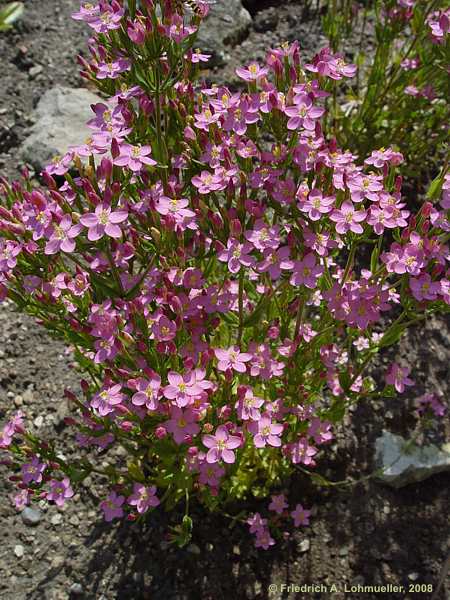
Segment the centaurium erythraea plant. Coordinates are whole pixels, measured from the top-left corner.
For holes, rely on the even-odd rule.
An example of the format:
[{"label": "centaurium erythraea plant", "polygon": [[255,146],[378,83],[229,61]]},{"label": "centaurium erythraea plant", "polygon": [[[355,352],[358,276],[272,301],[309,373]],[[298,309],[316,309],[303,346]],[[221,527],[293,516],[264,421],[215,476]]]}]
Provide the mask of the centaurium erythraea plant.
[{"label": "centaurium erythraea plant", "polygon": [[[298,42],[268,51],[265,64],[251,63],[236,71],[248,87],[243,92],[197,83],[201,52],[194,50],[196,33],[208,4],[198,1],[198,11],[185,13],[183,2],[144,0],[137,11],[135,3],[103,0],[93,5],[84,4],[75,16],[93,29],[89,59],[79,58],[83,74],[106,98],[93,107],[90,140],[53,161],[43,172],[44,185],[38,189],[27,177],[11,184],[2,180],[0,215],[0,299],[10,299],[71,346],[84,376],[80,398],[67,391],[73,409],[66,422],[75,428],[84,458],[65,459],[51,443],[27,431],[22,413],[11,417],[0,434],[0,448],[9,451],[18,508],[41,498],[62,505],[86,476],[96,473],[99,449],[111,465],[102,472],[111,487],[99,503],[106,519],[141,519],[153,510],[168,510],[185,501],[187,511],[176,540],[185,544],[190,533],[189,497],[215,511],[235,499],[273,497],[265,519],[257,512],[248,520],[257,547],[270,548],[283,527],[308,525],[310,512],[300,504],[289,507],[281,491],[290,474],[315,469],[348,405],[401,391],[412,383],[408,369],[393,364],[386,374],[386,388],[377,390],[366,372],[372,359],[382,349],[397,342],[405,328],[449,307],[448,255],[448,176],[444,169],[434,185],[433,198],[415,214],[402,194],[401,154],[393,149],[375,149],[365,158],[341,150],[323,127],[325,82],[355,76],[355,68],[327,49],[303,66]],[[114,449],[121,446],[129,457],[126,465],[115,463]],[[369,264],[363,262],[368,248],[372,248]]]}]

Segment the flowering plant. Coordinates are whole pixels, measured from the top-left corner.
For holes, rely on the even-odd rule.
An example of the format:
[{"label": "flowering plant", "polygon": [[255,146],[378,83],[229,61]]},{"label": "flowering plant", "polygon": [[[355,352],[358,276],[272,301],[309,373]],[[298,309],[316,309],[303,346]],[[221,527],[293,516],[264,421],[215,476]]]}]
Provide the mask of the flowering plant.
[{"label": "flowering plant", "polygon": [[[420,177],[425,173],[428,178],[439,166],[447,149],[449,112],[448,107],[450,50],[450,10],[447,3],[439,0],[379,0],[359,6],[346,0],[337,0],[330,3],[330,9],[324,18],[324,29],[335,52],[343,52],[348,39],[354,39],[355,54],[354,59],[359,68],[355,78],[348,82],[345,101],[339,103],[335,101],[338,89],[328,83],[334,101],[329,103],[329,126],[333,127],[339,143],[362,156],[374,148],[387,147],[393,143],[405,156],[405,172],[416,185],[420,183]],[[366,50],[373,45],[373,51]]]},{"label": "flowering plant", "polygon": [[[20,412],[10,419],[0,435],[0,447],[10,451],[10,462],[19,490],[15,500],[18,508],[41,497],[60,505],[73,495],[73,487],[95,472],[108,477],[110,491],[100,504],[107,522],[118,517],[141,518],[161,504],[167,511],[185,501],[186,515],[175,532],[178,543],[185,544],[190,534],[189,498],[194,497],[211,510],[222,509],[230,500],[268,497],[296,468],[310,473],[351,403],[403,391],[411,382],[408,370],[394,363],[386,374],[386,386],[378,390],[366,370],[379,351],[396,342],[407,327],[449,307],[450,299],[447,240],[450,179],[444,168],[429,195],[442,204],[427,202],[414,216],[402,197],[401,154],[390,149],[373,151],[367,158],[343,152],[321,127],[326,80],[354,76],[355,69],[327,50],[303,66],[297,43],[268,51],[265,66],[252,63],[237,71],[249,88],[244,93],[194,83],[200,64],[208,57],[193,49],[197,30],[208,6],[199,0],[191,14],[181,2],[144,0],[139,11],[134,2],[100,1],[98,5],[84,4],[75,16],[93,28],[90,62],[80,58],[84,75],[108,97],[93,107],[92,138],[52,162],[43,173],[45,187],[35,188],[28,177],[11,185],[2,181],[0,215],[0,298],[8,298],[73,347],[83,378],[81,398],[67,390],[74,412],[66,421],[75,428],[82,455],[68,460],[53,444],[27,430]],[[283,494],[273,496],[268,509],[276,514],[274,523],[287,516],[295,526],[307,525],[310,511],[299,505],[289,511]],[[267,519],[256,513],[247,521],[259,547],[267,548],[274,543]],[[100,449],[109,457],[109,467],[100,470],[95,456]],[[114,452],[119,446],[126,452],[126,464]]]}]

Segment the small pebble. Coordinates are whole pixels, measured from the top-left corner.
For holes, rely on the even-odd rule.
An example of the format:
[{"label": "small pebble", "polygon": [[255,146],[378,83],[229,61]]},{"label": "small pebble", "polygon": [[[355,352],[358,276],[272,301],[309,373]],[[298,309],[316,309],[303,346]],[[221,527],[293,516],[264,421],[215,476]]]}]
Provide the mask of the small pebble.
[{"label": "small pebble", "polygon": [[42,512],[38,509],[31,507],[26,507],[21,513],[21,517],[24,524],[28,526],[34,526],[38,524],[42,519]]},{"label": "small pebble", "polygon": [[307,552],[310,548],[310,540],[306,538],[307,539],[301,540],[303,541],[299,544],[299,548],[300,552]]},{"label": "small pebble", "polygon": [[69,590],[69,594],[73,596],[81,596],[83,593],[83,586],[79,583],[74,583],[70,586]]},{"label": "small pebble", "polygon": [[21,545],[16,545],[14,548],[14,553],[17,558],[22,558],[24,555],[24,547]]}]

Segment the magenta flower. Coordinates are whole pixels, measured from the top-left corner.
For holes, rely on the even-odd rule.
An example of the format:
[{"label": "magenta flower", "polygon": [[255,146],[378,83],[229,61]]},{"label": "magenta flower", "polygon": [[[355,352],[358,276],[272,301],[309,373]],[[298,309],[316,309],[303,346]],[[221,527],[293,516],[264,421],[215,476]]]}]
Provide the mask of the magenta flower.
[{"label": "magenta flower", "polygon": [[156,495],[156,486],[145,487],[145,485],[138,483],[134,483],[133,490],[133,494],[129,496],[127,500],[128,504],[135,506],[139,514],[145,513],[150,507],[155,507],[159,505],[160,501]]},{"label": "magenta flower", "polygon": [[349,231],[359,234],[363,233],[363,227],[359,224],[366,219],[367,211],[364,210],[356,211],[353,205],[350,201],[345,201],[342,205],[340,209],[335,209],[330,216],[330,219],[336,223],[336,231],[340,234],[344,234]]},{"label": "magenta flower", "polygon": [[314,462],[312,457],[319,451],[314,446],[310,445],[306,437],[301,437],[298,441],[294,443],[289,445],[289,452],[291,456],[291,459],[294,464],[302,463],[306,465],[310,465]]},{"label": "magenta flower", "polygon": [[313,221],[318,221],[322,216],[322,215],[330,212],[335,201],[334,196],[323,197],[322,192],[315,188],[309,193],[308,198],[298,202],[297,207],[303,212],[308,213],[308,217]]},{"label": "magenta flower", "polygon": [[61,220],[59,224],[53,222],[53,231],[45,247],[44,254],[54,254],[61,250],[69,253],[74,251],[76,244],[74,240],[82,230],[82,224],[73,224],[71,217],[69,215],[65,215]]},{"label": "magenta flower", "polygon": [[185,198],[170,198],[163,196],[161,196],[156,204],[156,210],[162,215],[177,215],[180,217],[194,217],[195,213],[191,210],[185,207],[189,207],[189,200]]},{"label": "magenta flower", "polygon": [[270,417],[265,415],[256,423],[252,423],[251,426],[257,425],[257,432],[254,438],[254,444],[256,448],[263,448],[267,445],[275,447],[281,447],[281,440],[279,436],[283,433],[283,424],[273,423]]},{"label": "magenta flower", "polygon": [[333,439],[333,435],[330,430],[332,424],[326,421],[322,421],[318,418],[314,417],[310,422],[308,430],[308,434],[313,438],[316,444],[320,444],[329,441]]},{"label": "magenta flower", "polygon": [[311,98],[307,95],[301,95],[295,97],[296,104],[285,108],[284,111],[289,118],[287,125],[288,130],[293,130],[303,128],[313,132],[315,128],[315,121],[319,119],[325,112],[323,108],[313,106]]},{"label": "magenta flower", "polygon": [[228,349],[224,349],[218,348],[214,350],[215,355],[219,362],[217,368],[221,371],[225,371],[229,369],[233,369],[243,374],[246,370],[246,365],[244,364],[252,359],[252,355],[247,353],[241,353],[237,346],[233,346]]},{"label": "magenta flower", "polygon": [[265,530],[258,530],[255,541],[255,548],[262,548],[266,550],[271,546],[275,544],[275,540],[271,536],[269,530],[263,529]]},{"label": "magenta flower", "polygon": [[183,410],[177,406],[173,406],[171,409],[171,419],[164,423],[166,430],[173,435],[175,442],[178,444],[183,444],[188,436],[194,436],[198,434],[200,430],[200,428],[197,423],[198,414],[190,408]]},{"label": "magenta flower", "polygon": [[275,512],[278,514],[282,514],[284,510],[288,507],[284,493],[279,495],[272,495],[271,498],[271,502],[269,505],[268,509]]},{"label": "magenta flower", "polygon": [[297,504],[295,510],[290,513],[290,514],[294,520],[294,526],[299,527],[300,525],[305,526],[309,525],[309,518],[312,512],[304,508],[301,504]]},{"label": "magenta flower", "polygon": [[0,241],[0,272],[6,272],[13,269],[17,263],[17,257],[21,251],[21,246],[17,242],[8,240],[5,242],[2,238]]},{"label": "magenta flower", "polygon": [[298,286],[303,285],[313,290],[317,285],[317,280],[321,275],[323,271],[323,267],[316,264],[315,254],[309,252],[302,260],[294,262],[293,273],[290,279],[291,286],[292,285]]},{"label": "magenta flower", "polygon": [[247,267],[251,267],[255,265],[256,259],[249,254],[254,250],[250,243],[241,243],[234,239],[230,238],[227,243],[227,248],[218,253],[218,259],[223,262],[227,262],[229,271],[234,274],[238,273],[242,266]]},{"label": "magenta flower", "polygon": [[257,63],[252,63],[246,68],[240,67],[236,68],[235,72],[239,77],[248,82],[257,81],[268,74],[268,69],[264,67],[260,67]]},{"label": "magenta flower", "polygon": [[121,518],[124,514],[122,506],[125,501],[125,497],[120,495],[113,491],[109,495],[106,499],[101,502],[99,506],[104,511],[104,515],[105,521],[110,522],[115,518]]},{"label": "magenta flower", "polygon": [[193,177],[191,181],[193,185],[197,188],[200,194],[207,194],[211,192],[223,189],[227,186],[226,185],[222,176],[218,174],[213,174],[208,171],[203,171],[197,176]]},{"label": "magenta flower", "polygon": [[208,485],[213,488],[217,488],[219,485],[221,477],[225,474],[225,469],[216,463],[212,464],[202,463],[199,468],[200,469],[199,478],[199,483],[204,485]]},{"label": "magenta flower", "polygon": [[222,459],[226,463],[235,463],[235,455],[233,450],[239,447],[242,443],[239,437],[230,435],[226,427],[222,425],[218,427],[214,436],[209,434],[203,435],[202,438],[203,444],[209,449],[206,456],[206,461],[209,463],[215,463]]},{"label": "magenta flower", "polygon": [[56,505],[60,507],[64,505],[66,499],[70,498],[74,495],[74,491],[71,487],[69,478],[66,477],[62,480],[54,480],[54,479],[50,481],[50,492],[48,492],[46,496],[47,500],[55,502]]},{"label": "magenta flower", "polygon": [[256,512],[248,518],[246,522],[250,527],[250,533],[257,533],[261,530],[264,530],[267,524],[267,519],[261,517],[260,513]]},{"label": "magenta flower", "polygon": [[263,260],[257,264],[257,270],[260,272],[268,272],[272,280],[276,280],[280,278],[282,270],[292,270],[293,266],[293,262],[289,260],[290,252],[289,247],[285,246],[275,251],[270,248],[266,249],[263,254]]},{"label": "magenta flower", "polygon": [[245,390],[245,394],[241,396],[236,404],[236,408],[239,419],[244,420],[250,420],[257,421],[261,418],[261,414],[259,410],[264,403],[264,399],[254,396],[253,391],[249,388]]},{"label": "magenta flower", "polygon": [[148,410],[154,411],[158,409],[159,403],[159,396],[161,384],[160,376],[156,375],[149,381],[140,377],[137,381],[137,392],[132,396],[131,401],[135,406],[141,406],[145,405]]},{"label": "magenta flower", "polygon": [[195,380],[193,373],[189,372],[183,375],[172,371],[168,372],[168,378],[169,384],[163,390],[163,394],[167,399],[175,401],[176,405],[181,408],[193,403],[193,397],[200,395],[204,389]]},{"label": "magenta flower", "polygon": [[125,210],[120,210],[112,211],[111,206],[105,203],[103,203],[96,206],[94,213],[87,213],[81,216],[80,219],[81,224],[88,228],[88,239],[91,241],[96,241],[102,238],[105,234],[113,238],[120,238],[122,234],[120,227],[117,224],[125,221],[128,217],[128,212]]},{"label": "magenta flower", "polygon": [[417,278],[411,278],[409,282],[412,293],[416,300],[420,302],[424,300],[435,301],[440,291],[440,286],[439,282],[433,282],[430,275],[427,273],[423,273]]},{"label": "magenta flower", "polygon": [[97,79],[114,79],[118,77],[122,73],[129,70],[131,66],[131,63],[128,59],[120,58],[113,61],[106,63],[99,63],[96,75]]},{"label": "magenta flower", "polygon": [[113,412],[116,406],[122,403],[125,399],[125,395],[120,392],[121,388],[120,383],[96,393],[93,397],[90,403],[90,406],[98,411],[99,415],[103,417]]},{"label": "magenta flower", "polygon": [[152,150],[150,146],[131,145],[124,142],[119,148],[120,153],[118,157],[113,160],[114,164],[123,167],[127,167],[134,172],[140,171],[144,165],[154,166],[158,163],[149,156]]},{"label": "magenta flower", "polygon": [[414,385],[414,381],[407,377],[409,376],[410,370],[409,368],[404,368],[400,367],[397,363],[393,363],[390,368],[385,377],[386,384],[393,385],[398,393],[403,393],[405,389],[405,386],[410,386]]},{"label": "magenta flower", "polygon": [[170,341],[176,337],[177,329],[176,323],[168,319],[166,316],[162,315],[158,320],[153,323],[152,328],[152,332],[156,341]]},{"label": "magenta flower", "polygon": [[23,483],[28,484],[34,481],[34,482],[38,483],[42,482],[42,474],[46,468],[46,464],[39,461],[38,457],[34,456],[31,461],[31,462],[23,464],[21,468],[21,471]]}]

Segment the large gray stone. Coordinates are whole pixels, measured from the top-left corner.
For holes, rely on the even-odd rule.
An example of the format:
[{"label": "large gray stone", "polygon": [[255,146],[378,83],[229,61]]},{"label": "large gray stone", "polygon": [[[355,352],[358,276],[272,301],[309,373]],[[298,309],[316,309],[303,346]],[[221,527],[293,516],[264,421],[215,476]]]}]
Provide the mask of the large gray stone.
[{"label": "large gray stone", "polygon": [[220,66],[226,64],[230,58],[230,54],[231,49],[245,38],[252,20],[250,14],[243,6],[240,0],[217,0],[210,8],[209,14],[200,27],[195,46],[199,48],[206,53],[212,54],[207,66]]},{"label": "large gray stone", "polygon": [[445,471],[450,471],[450,444],[446,444],[439,448],[432,444],[420,447],[398,435],[383,430],[382,436],[376,440],[376,459],[377,467],[384,470],[377,479],[397,489],[408,484],[421,481],[434,474]]},{"label": "large gray stone", "polygon": [[86,89],[82,88],[73,89],[58,86],[45,92],[33,114],[34,125],[30,129],[29,134],[23,143],[19,152],[22,160],[30,165],[37,171],[41,171],[51,160],[54,156],[66,154],[70,146],[83,144],[92,132],[85,123],[94,116],[90,105],[103,101],[100,97]]}]

